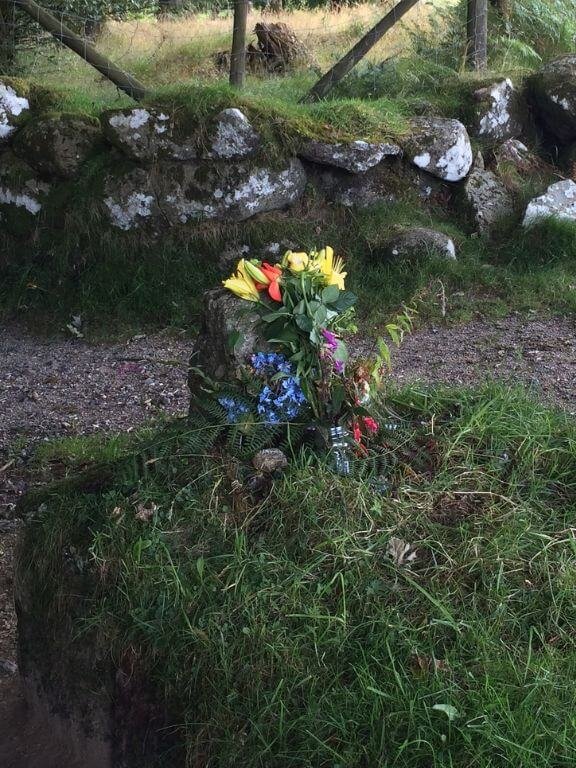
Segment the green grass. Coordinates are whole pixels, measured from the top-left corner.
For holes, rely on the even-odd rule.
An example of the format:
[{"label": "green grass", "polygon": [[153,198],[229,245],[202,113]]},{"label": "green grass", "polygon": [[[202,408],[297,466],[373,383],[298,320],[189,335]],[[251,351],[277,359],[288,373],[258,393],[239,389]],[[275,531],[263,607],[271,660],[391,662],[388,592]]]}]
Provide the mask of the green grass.
[{"label": "green grass", "polygon": [[[490,387],[480,391],[437,390],[429,394],[414,388],[391,393],[388,403],[403,419],[401,429],[389,437],[391,494],[382,496],[360,481],[334,476],[319,458],[296,452],[289,470],[257,501],[237,489],[247,481],[248,468],[220,454],[198,457],[185,422],[148,440],[142,457],[156,456],[155,463],[122,461],[99,489],[53,489],[28,528],[23,551],[39,620],[45,621],[42,644],[44,659],[72,601],[77,617],[57,654],[73,661],[73,651],[95,641],[116,665],[128,654],[172,714],[168,721],[192,764],[280,768],[320,766],[435,768],[571,766],[576,753],[576,648],[573,635],[576,549],[571,531],[576,510],[576,426],[571,418],[535,403],[521,391]],[[412,544],[418,554],[410,567],[394,564],[386,552],[392,536]],[[88,595],[80,604],[68,588],[70,546]],[[158,506],[148,524],[134,518],[139,503]]]},{"label": "green grass", "polygon": [[[300,215],[270,214],[246,223],[202,227],[191,237],[169,236],[157,242],[108,233],[99,235],[99,222],[81,221],[88,231],[78,241],[73,222],[63,230],[50,232],[33,251],[26,243],[13,249],[10,264],[4,265],[0,293],[0,313],[39,328],[63,328],[73,315],[82,315],[84,330],[90,336],[116,336],[138,328],[186,327],[194,330],[202,307],[202,293],[228,275],[231,268],[218,263],[226,248],[248,244],[256,256],[270,243],[288,241],[306,249],[329,242],[347,259],[350,286],[358,295],[361,326],[367,333],[382,325],[403,303],[417,305],[421,322],[442,319],[442,295],[446,296],[446,323],[468,320],[477,312],[487,316],[501,316],[512,311],[560,314],[576,311],[576,241],[573,224],[550,222],[528,232],[514,231],[493,242],[470,237],[441,211],[427,212],[409,202],[353,212],[332,208],[322,210],[310,204]],[[384,254],[384,244],[395,226],[413,224],[439,228],[455,238],[459,259],[453,263],[427,258],[391,261]]]}]

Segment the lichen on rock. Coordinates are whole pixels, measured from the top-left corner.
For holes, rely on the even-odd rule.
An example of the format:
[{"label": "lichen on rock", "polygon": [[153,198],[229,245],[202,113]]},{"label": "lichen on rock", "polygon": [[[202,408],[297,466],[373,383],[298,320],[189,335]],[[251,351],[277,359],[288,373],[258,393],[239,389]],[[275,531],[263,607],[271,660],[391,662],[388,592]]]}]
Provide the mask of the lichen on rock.
[{"label": "lichen on rock", "polygon": [[544,194],[531,200],[526,209],[522,225],[526,227],[544,219],[549,218],[566,221],[576,222],[576,183],[569,178],[550,185]]},{"label": "lichen on rock", "polygon": [[171,160],[185,161],[195,159],[197,155],[196,139],[192,136],[179,136],[173,117],[166,112],[152,108],[140,107],[105,111],[101,117],[102,128],[109,141],[131,159],[143,163],[151,163],[163,158]]},{"label": "lichen on rock", "polygon": [[339,168],[354,173],[364,173],[381,162],[386,157],[399,157],[402,153],[401,148],[395,144],[383,143],[371,143],[361,140],[335,144],[312,140],[306,142],[302,147],[298,155],[303,159],[323,165]]},{"label": "lichen on rock", "polygon": [[18,93],[14,87],[0,80],[0,143],[6,142],[16,130],[17,124],[17,118],[24,112],[29,110],[30,106],[28,98]]},{"label": "lichen on rock", "polygon": [[466,177],[472,166],[473,160],[472,150],[468,134],[463,124],[459,120],[436,117],[416,117],[411,120],[411,133],[404,145],[404,149],[412,162],[418,167],[425,171],[446,181],[456,182]]},{"label": "lichen on rock", "polygon": [[238,159],[250,157],[256,153],[261,147],[261,138],[259,133],[255,130],[246,116],[238,108],[230,108],[222,111],[216,116],[214,130],[210,143],[210,148],[206,156],[210,158],[221,159]]},{"label": "lichen on rock", "polygon": [[479,137],[487,139],[503,139],[514,138],[522,135],[527,119],[527,111],[521,100],[520,95],[514,86],[511,80],[507,78],[482,89],[475,91],[474,96],[476,103],[476,132]]}]

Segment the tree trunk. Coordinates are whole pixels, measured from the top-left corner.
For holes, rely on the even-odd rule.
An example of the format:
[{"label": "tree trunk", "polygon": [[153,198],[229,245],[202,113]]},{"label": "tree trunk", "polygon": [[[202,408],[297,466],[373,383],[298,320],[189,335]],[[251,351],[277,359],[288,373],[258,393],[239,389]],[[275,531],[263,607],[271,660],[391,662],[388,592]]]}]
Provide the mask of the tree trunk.
[{"label": "tree trunk", "polygon": [[10,70],[14,61],[15,55],[14,3],[4,1],[0,0],[0,73],[7,74]]}]

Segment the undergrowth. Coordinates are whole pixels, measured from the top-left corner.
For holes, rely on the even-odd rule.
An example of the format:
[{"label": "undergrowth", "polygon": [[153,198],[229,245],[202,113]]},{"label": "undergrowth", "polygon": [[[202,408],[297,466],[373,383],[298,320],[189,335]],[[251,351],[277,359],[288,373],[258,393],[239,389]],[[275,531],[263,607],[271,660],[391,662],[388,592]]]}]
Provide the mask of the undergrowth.
[{"label": "undergrowth", "polygon": [[[351,212],[334,208],[301,210],[301,215],[269,214],[245,223],[200,227],[193,237],[169,236],[157,242],[106,233],[98,235],[98,221],[92,223],[93,234],[74,243],[74,229],[50,232],[50,240],[31,249],[28,244],[12,246],[10,262],[3,266],[0,287],[0,314],[6,319],[15,317],[37,329],[59,329],[68,324],[73,316],[82,316],[83,332],[93,337],[118,335],[139,328],[187,327],[193,330],[201,313],[203,291],[215,286],[229,274],[243,246],[249,246],[251,255],[270,257],[265,249],[275,242],[280,250],[290,247],[307,249],[326,243],[332,244],[348,263],[351,288],[358,294],[361,329],[373,332],[403,303],[417,306],[420,321],[441,320],[452,323],[470,319],[476,312],[486,316],[503,316],[511,311],[568,312],[576,310],[576,241],[573,224],[550,221],[528,231],[514,231],[493,242],[471,237],[439,211],[429,212],[407,202]],[[392,260],[386,256],[384,246],[395,226],[425,225],[445,232],[455,240],[459,260],[451,262],[424,255],[419,259]],[[227,250],[231,255],[227,262],[222,258]]]},{"label": "undergrowth", "polygon": [[[520,391],[491,387],[478,391],[407,389],[391,393],[386,403],[400,427],[383,438],[390,462],[386,495],[364,482],[333,475],[321,458],[295,448],[288,472],[255,493],[249,466],[213,449],[209,456],[187,422],[164,429],[99,473],[100,488],[75,480],[47,491],[27,530],[21,562],[44,630],[42,645],[49,648],[72,599],[78,614],[60,652],[72,660],[76,649],[95,641],[116,666],[128,655],[153,686],[158,700],[170,704],[177,743],[184,745],[189,764],[258,767],[391,765],[412,768],[573,765],[576,754],[576,696],[572,680],[576,671],[573,520],[576,509],[576,429],[570,417],[537,404]],[[92,585],[82,601],[66,587],[73,568],[75,582]]]}]

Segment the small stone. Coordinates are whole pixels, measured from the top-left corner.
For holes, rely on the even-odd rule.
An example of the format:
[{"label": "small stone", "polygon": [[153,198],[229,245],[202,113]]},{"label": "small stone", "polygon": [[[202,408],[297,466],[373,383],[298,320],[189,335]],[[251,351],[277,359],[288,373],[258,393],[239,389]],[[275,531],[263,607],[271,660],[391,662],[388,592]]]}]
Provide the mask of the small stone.
[{"label": "small stone", "polygon": [[12,676],[18,673],[18,669],[17,664],[10,660],[0,659],[0,673],[1,673],[7,676]]},{"label": "small stone", "polygon": [[400,147],[394,144],[384,143],[370,143],[362,140],[352,141],[353,142],[332,144],[318,141],[308,141],[299,152],[300,157],[313,162],[342,169],[352,173],[363,173],[378,164],[386,157],[398,157],[402,155],[402,151]]},{"label": "small stone", "polygon": [[288,465],[288,459],[282,450],[270,448],[272,449],[264,449],[258,452],[253,458],[253,465],[257,471],[267,474],[271,474],[280,470],[285,469]]},{"label": "small stone", "polygon": [[567,221],[576,222],[576,183],[568,179],[550,185],[544,194],[530,201],[526,210],[523,221],[523,226],[527,227],[543,219],[550,218]]},{"label": "small stone", "polygon": [[261,145],[261,136],[253,127],[246,116],[238,108],[228,108],[217,114],[214,134],[207,158],[226,159],[237,159],[249,157],[257,152]]},{"label": "small stone", "polygon": [[453,182],[462,180],[469,172],[473,163],[473,156],[469,136],[463,124],[457,120],[438,117],[416,117],[411,120],[412,131],[404,146],[407,155],[413,164],[424,171],[444,180]]},{"label": "small stone", "polygon": [[442,232],[422,227],[413,227],[401,230],[388,240],[384,247],[386,256],[393,259],[408,258],[415,258],[423,255],[431,257],[437,257],[456,260],[456,250],[453,240]]}]

